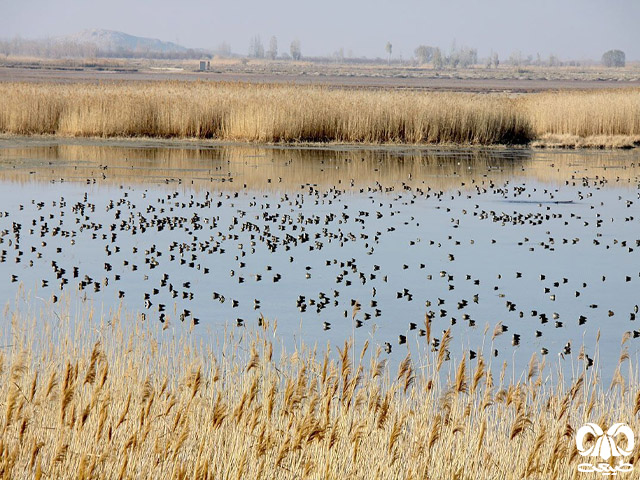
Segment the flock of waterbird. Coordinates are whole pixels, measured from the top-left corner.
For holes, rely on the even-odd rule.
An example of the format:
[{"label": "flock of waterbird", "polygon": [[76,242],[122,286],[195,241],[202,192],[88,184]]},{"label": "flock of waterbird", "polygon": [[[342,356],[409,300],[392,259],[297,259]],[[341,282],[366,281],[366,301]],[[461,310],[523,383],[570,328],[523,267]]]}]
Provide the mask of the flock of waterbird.
[{"label": "flock of waterbird", "polygon": [[[536,182],[495,182],[487,172],[460,183],[457,189],[437,190],[419,178],[398,179],[396,183],[359,186],[356,178],[325,188],[311,182],[284,189],[247,186],[232,191],[219,184],[206,191],[175,186],[174,178],[155,185],[123,184],[118,188],[99,186],[109,175],[106,167],[87,189],[60,193],[61,183],[25,185],[19,198],[7,199],[0,211],[0,291],[10,292],[13,284],[34,282],[39,294],[55,304],[63,291],[79,290],[84,297],[124,303],[140,312],[143,319],[163,322],[183,321],[195,325],[229,321],[239,328],[267,317],[298,319],[302,329],[341,332],[346,336],[363,327],[377,333],[375,338],[387,353],[415,338],[437,351],[444,331],[451,328],[489,331],[491,356],[499,356],[498,338],[510,337],[510,345],[535,344],[541,354],[570,355],[578,331],[592,321],[605,329],[610,318],[632,322],[618,333],[629,338],[640,337],[640,329],[634,328],[639,301],[626,293],[640,286],[640,230],[637,217],[639,177],[623,182],[614,176],[578,176],[558,186]],[[573,252],[569,264],[581,268],[552,269],[562,251]],[[466,346],[467,355],[473,360],[485,346],[477,341]],[[605,270],[598,266],[597,256],[604,256]],[[594,358],[581,353],[589,368]],[[572,333],[559,343],[561,330]],[[610,304],[596,303],[595,299],[610,299]],[[546,335],[555,339],[549,346],[544,341]]]}]

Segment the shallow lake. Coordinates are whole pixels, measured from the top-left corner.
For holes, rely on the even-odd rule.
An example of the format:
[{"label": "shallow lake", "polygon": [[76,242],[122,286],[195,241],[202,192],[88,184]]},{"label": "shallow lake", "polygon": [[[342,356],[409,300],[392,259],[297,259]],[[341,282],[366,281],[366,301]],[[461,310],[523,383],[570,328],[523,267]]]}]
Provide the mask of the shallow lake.
[{"label": "shallow lake", "polygon": [[[451,362],[481,353],[519,376],[533,354],[576,366],[591,359],[609,377],[624,347],[636,362],[640,338],[637,312],[640,296],[640,152],[560,152],[517,150],[467,150],[387,148],[289,148],[134,141],[130,142],[7,138],[0,140],[0,298],[11,307],[20,288],[46,304],[71,296],[93,305],[99,311],[120,306],[177,329],[189,327],[205,341],[225,329],[257,326],[260,316],[277,321],[279,339],[290,348],[299,343],[340,346],[348,337],[382,347],[391,364],[398,364],[410,349],[414,356],[438,346],[444,330],[452,329]],[[430,318],[430,343],[426,335],[425,318]]]}]

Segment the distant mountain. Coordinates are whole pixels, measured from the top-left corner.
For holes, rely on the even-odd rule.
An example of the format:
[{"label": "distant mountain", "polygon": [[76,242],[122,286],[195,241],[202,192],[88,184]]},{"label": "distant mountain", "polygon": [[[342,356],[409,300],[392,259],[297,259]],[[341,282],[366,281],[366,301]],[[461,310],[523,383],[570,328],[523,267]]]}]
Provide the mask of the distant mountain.
[{"label": "distant mountain", "polygon": [[99,29],[89,29],[75,34],[56,38],[57,41],[74,43],[79,44],[94,44],[99,50],[107,52],[113,52],[121,50],[135,52],[168,53],[180,53],[185,52],[189,49],[175,43],[162,41],[158,39],[134,36],[122,32]]}]

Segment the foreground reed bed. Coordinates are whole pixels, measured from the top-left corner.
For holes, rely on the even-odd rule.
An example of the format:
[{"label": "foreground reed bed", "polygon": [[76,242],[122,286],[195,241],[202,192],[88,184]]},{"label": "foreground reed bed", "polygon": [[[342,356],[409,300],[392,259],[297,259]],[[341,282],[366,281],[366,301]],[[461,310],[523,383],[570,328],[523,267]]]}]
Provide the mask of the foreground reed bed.
[{"label": "foreground reed bed", "polygon": [[[431,479],[577,479],[576,465],[586,460],[575,449],[575,431],[587,421],[605,425],[624,421],[638,432],[640,403],[638,383],[624,380],[620,364],[609,389],[602,386],[593,370],[578,369],[573,378],[549,380],[552,370],[534,356],[519,382],[505,380],[504,370],[494,376],[488,359],[446,361],[452,338],[445,332],[437,352],[407,354],[396,372],[387,368],[379,350],[366,345],[356,351],[350,343],[318,351],[302,346],[292,352],[279,354],[273,327],[266,321],[256,330],[235,329],[205,345],[198,344],[187,330],[176,336],[171,327],[163,329],[117,312],[96,320],[90,310],[73,321],[63,311],[50,313],[50,320],[36,328],[33,314],[9,313],[11,328],[5,334],[0,359],[0,396],[3,412],[0,439],[0,478],[153,478],[240,479],[244,478],[313,479],[373,478],[388,479],[426,478]],[[625,460],[635,466],[640,458],[639,447]],[[629,361],[624,351],[620,363]]]},{"label": "foreground reed bed", "polygon": [[634,146],[640,143],[640,92],[636,89],[608,91],[542,93],[513,98],[506,95],[407,92],[394,90],[372,91],[305,86],[171,82],[75,85],[7,83],[0,85],[0,133],[21,135],[46,134],[82,137],[130,137],[203,138],[227,141],[258,142],[324,142],[491,145],[498,144],[526,144],[536,140],[539,145],[574,146]]}]

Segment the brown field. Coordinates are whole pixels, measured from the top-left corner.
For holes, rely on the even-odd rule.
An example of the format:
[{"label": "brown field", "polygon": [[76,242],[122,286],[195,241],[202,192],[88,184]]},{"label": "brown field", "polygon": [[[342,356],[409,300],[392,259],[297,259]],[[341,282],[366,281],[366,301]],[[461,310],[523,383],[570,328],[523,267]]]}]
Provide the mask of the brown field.
[{"label": "brown field", "polygon": [[[154,325],[116,310],[99,319],[88,309],[70,321],[66,298],[62,307],[40,313],[41,319],[7,310],[9,328],[3,332],[0,356],[0,397],[3,403],[0,478],[150,478],[241,479],[246,478],[307,479],[379,478],[384,479],[574,479],[578,463],[592,462],[575,449],[575,431],[587,421],[604,425],[626,421],[635,432],[639,430],[640,395],[623,339],[619,364],[610,386],[601,384],[595,368],[586,371],[583,355],[576,357],[573,378],[566,378],[534,355],[523,377],[509,380],[505,365],[491,365],[490,357],[454,363],[446,360],[446,352],[453,339],[445,332],[438,352],[430,351],[430,322],[425,322],[426,335],[407,353],[397,372],[388,370],[381,350],[354,350],[350,343],[318,349],[301,346],[294,352],[274,352],[274,326],[265,320],[258,330],[232,329],[214,345],[200,345],[183,326]],[[627,462],[638,467],[640,449],[637,445]],[[55,314],[55,320],[34,324]],[[487,348],[493,342],[488,331]]]},{"label": "brown field", "polygon": [[521,96],[387,90],[377,91],[294,85],[275,85],[197,82],[127,82],[102,84],[0,83],[0,133],[20,135],[54,135],[76,137],[144,137],[213,139],[218,141],[274,143],[422,144],[485,145],[524,145],[533,142],[539,146],[634,147],[640,143],[640,89],[548,92]]},{"label": "brown field", "polygon": [[456,91],[484,93],[527,93],[553,90],[602,89],[640,87],[640,64],[630,63],[624,68],[604,68],[600,66],[562,67],[528,66],[516,67],[506,65],[490,69],[479,65],[467,68],[434,70],[431,65],[418,66],[408,62],[387,64],[298,61],[300,62],[217,58],[211,61],[211,70],[198,73],[198,62],[194,60],[108,59],[101,58],[73,59],[48,59],[11,57],[0,59],[0,82],[51,82],[62,83],[132,81],[162,81],[173,80],[223,82],[246,82],[250,83],[316,85],[339,88],[420,90],[425,91]]}]

